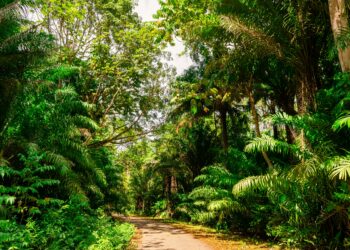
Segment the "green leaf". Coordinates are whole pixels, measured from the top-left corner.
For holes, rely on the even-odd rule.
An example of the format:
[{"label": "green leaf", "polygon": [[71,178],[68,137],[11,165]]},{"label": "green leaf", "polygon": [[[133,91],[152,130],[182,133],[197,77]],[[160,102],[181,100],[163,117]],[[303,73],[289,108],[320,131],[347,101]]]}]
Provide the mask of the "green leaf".
[{"label": "green leaf", "polygon": [[16,199],[16,197],[15,196],[3,195],[1,196],[0,197],[0,205],[13,205]]},{"label": "green leaf", "polygon": [[192,99],[191,102],[191,110],[192,114],[195,114],[193,115],[197,114],[198,110],[197,103],[195,99]]}]

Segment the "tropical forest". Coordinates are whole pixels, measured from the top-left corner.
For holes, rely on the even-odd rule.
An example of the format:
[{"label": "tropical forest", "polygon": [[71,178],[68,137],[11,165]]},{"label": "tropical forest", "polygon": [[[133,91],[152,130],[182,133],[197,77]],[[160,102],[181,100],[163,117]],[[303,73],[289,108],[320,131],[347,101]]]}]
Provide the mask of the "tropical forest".
[{"label": "tropical forest", "polygon": [[350,2],[345,0],[47,0],[0,0],[0,250],[48,250],[83,249],[92,250],[135,249],[152,250],[309,249],[350,249]]}]

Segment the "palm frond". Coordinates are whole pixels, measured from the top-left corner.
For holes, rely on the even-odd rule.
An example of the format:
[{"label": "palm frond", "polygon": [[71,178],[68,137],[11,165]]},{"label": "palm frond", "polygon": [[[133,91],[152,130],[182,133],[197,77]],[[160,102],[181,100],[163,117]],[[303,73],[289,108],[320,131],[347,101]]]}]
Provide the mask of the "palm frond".
[{"label": "palm frond", "polygon": [[230,194],[229,193],[227,190],[216,188],[209,186],[201,186],[196,188],[190,193],[189,198],[194,199],[204,199],[208,200],[218,198],[226,197]]},{"label": "palm frond", "polygon": [[249,25],[243,22],[239,18],[227,16],[222,16],[221,21],[221,25],[228,31],[235,35],[239,36],[244,35],[248,36],[251,40],[249,41],[253,41],[257,44],[264,48],[260,53],[269,54],[273,54],[282,57],[283,54],[279,43],[276,42],[275,39],[252,25]]},{"label": "palm frond", "polygon": [[220,187],[232,187],[237,181],[237,180],[236,176],[229,172],[224,166],[220,165],[212,165],[202,169],[202,174],[198,176],[195,178],[195,182],[200,182],[204,184],[205,185],[210,185]]},{"label": "palm frond", "polygon": [[287,142],[277,140],[269,136],[265,135],[261,136],[263,137],[258,137],[251,140],[249,144],[245,146],[245,151],[250,153],[265,152],[272,152],[281,154],[286,155],[292,155],[298,158],[299,159],[303,159],[307,155],[305,151],[301,151],[298,146],[292,144],[288,144]]},{"label": "palm frond", "polygon": [[350,128],[350,112],[346,112],[334,122],[333,127],[332,125],[333,130],[337,131],[345,127]]},{"label": "palm frond", "polygon": [[89,185],[87,185],[87,189],[93,194],[97,196],[98,198],[103,199],[104,197],[104,195],[101,189],[97,185],[91,184]]},{"label": "palm frond", "polygon": [[330,177],[333,179],[335,179],[337,178],[341,180],[345,180],[346,182],[350,176],[350,157],[348,156],[346,157],[337,157],[332,160],[329,164],[332,170],[331,171]]},{"label": "palm frond", "polygon": [[98,130],[99,126],[94,120],[88,117],[81,115],[76,115],[72,117],[72,121],[74,124],[80,128],[83,128],[88,129],[92,131],[94,131]]},{"label": "palm frond", "polygon": [[[286,125],[293,128],[300,130],[304,129],[308,129],[310,128],[306,125],[309,123],[313,123],[312,120],[316,118],[315,117],[309,116],[302,116],[296,115],[292,116],[282,112],[280,112],[269,116],[264,120],[271,122],[275,125]],[[318,120],[314,122],[320,122],[322,121]]]},{"label": "palm frond", "polygon": [[234,186],[232,191],[235,196],[241,196],[247,193],[253,192],[259,190],[267,190],[270,186],[272,182],[276,177],[276,174],[265,174],[267,175],[254,176],[250,176],[241,180],[235,185]]},{"label": "palm frond", "polygon": [[14,204],[14,203],[16,199],[16,197],[14,196],[4,195],[0,195],[0,205],[10,205]]},{"label": "palm frond", "polygon": [[237,201],[228,198],[224,198],[224,199],[210,201],[207,206],[209,212],[210,211],[214,211],[235,212],[241,212],[245,211],[245,209],[243,205]]},{"label": "palm frond", "polygon": [[288,174],[288,176],[292,179],[305,179],[315,175],[316,173],[317,175],[318,168],[320,168],[322,164],[322,161],[316,156],[318,155],[314,155],[314,156],[302,161],[293,168]]},{"label": "palm frond", "polygon": [[66,175],[69,171],[70,172],[73,165],[73,162],[61,155],[50,151],[46,151],[45,153],[46,157],[45,157],[48,162],[55,165],[59,171],[62,176]]},{"label": "palm frond", "polygon": [[66,86],[68,87],[61,88],[56,90],[55,93],[55,99],[58,100],[63,100],[61,99],[70,100],[76,100],[76,99],[78,96],[77,92],[75,90],[72,86]]},{"label": "palm frond", "polygon": [[199,211],[201,212],[194,213],[191,218],[193,222],[199,222],[204,224],[214,220],[215,219],[217,219],[217,215],[215,211],[206,212],[204,211]]}]

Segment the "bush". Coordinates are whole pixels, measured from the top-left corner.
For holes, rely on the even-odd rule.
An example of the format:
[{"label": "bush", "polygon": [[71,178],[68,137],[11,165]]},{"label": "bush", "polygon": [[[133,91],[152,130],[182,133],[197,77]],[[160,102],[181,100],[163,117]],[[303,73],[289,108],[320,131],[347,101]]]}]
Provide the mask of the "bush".
[{"label": "bush", "polygon": [[18,249],[33,249],[33,242],[36,235],[37,226],[34,222],[30,221],[25,225],[18,225],[15,221],[5,220],[0,220],[0,249],[9,249],[13,250]]},{"label": "bush", "polygon": [[10,220],[4,220],[0,221],[0,249],[50,249],[54,250],[63,249],[89,249],[93,250],[104,249],[125,249],[128,245],[134,233],[134,228],[131,224],[117,222],[113,221],[100,210],[96,212],[90,209],[88,203],[79,197],[73,197],[69,202],[57,209],[50,209],[34,222],[30,218],[24,226]]}]

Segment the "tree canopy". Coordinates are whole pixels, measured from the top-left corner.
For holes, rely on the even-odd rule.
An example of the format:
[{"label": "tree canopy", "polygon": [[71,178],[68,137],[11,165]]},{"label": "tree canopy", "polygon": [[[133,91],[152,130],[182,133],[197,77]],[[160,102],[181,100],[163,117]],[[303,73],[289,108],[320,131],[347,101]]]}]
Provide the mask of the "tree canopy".
[{"label": "tree canopy", "polygon": [[[350,48],[349,37],[350,5],[344,0],[196,0],[161,0],[154,21],[142,22],[135,10],[135,2],[131,0],[0,0],[0,249],[125,249],[134,233],[131,225],[109,220],[111,212],[140,214],[170,218],[205,225],[230,232],[239,232],[277,241],[281,246],[305,249],[347,249],[350,245],[350,182],[350,115]],[[174,76],[173,69],[168,65],[169,55],[167,48],[180,38],[194,63],[180,75]]]}]

